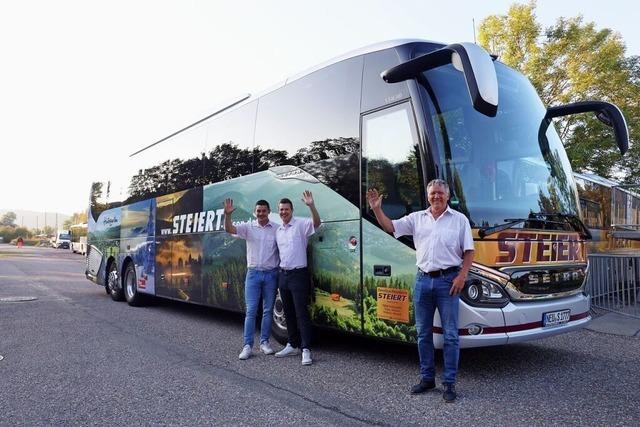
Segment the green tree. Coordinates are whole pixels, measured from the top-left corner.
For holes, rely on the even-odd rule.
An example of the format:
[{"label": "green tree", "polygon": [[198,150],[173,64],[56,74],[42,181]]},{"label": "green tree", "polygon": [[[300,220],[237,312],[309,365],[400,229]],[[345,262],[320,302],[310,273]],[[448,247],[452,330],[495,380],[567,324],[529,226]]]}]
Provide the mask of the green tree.
[{"label": "green tree", "polygon": [[576,115],[554,121],[563,140],[574,170],[590,171],[609,178],[621,178],[628,183],[640,183],[640,147],[632,142],[638,140],[640,130],[636,124],[640,118],[640,60],[637,56],[625,58],[625,45],[619,34],[609,29],[598,29],[593,22],[584,22],[582,17],[559,18],[555,24],[543,30],[535,16],[536,2],[525,4],[513,4],[505,15],[492,15],[481,21],[478,42],[492,53],[498,54],[501,61],[527,75],[540,94],[545,105],[550,106],[586,100],[601,100],[611,102],[620,107],[626,117],[632,143],[629,152],[621,159],[615,143],[612,130],[601,123],[591,114]]},{"label": "green tree", "polygon": [[63,223],[63,228],[68,230],[72,225],[80,224],[88,222],[87,221],[87,211],[83,212],[73,213],[72,216]]},{"label": "green tree", "polygon": [[15,221],[17,217],[15,213],[11,211],[9,211],[4,214],[0,220],[0,226],[16,227],[15,226]]},{"label": "green tree", "polygon": [[497,54],[502,62],[512,66],[521,65],[520,70],[526,73],[525,67],[529,64],[531,58],[539,57],[540,49],[537,43],[541,30],[540,25],[536,22],[534,13],[535,2],[528,5],[513,4],[506,15],[493,15],[486,18],[481,22],[478,37],[478,42],[492,53]]},{"label": "green tree", "polygon": [[2,237],[4,242],[7,243],[14,239],[18,237],[28,238],[32,236],[32,234],[27,228],[23,227],[18,227],[14,225],[8,226],[0,225],[0,237]]}]

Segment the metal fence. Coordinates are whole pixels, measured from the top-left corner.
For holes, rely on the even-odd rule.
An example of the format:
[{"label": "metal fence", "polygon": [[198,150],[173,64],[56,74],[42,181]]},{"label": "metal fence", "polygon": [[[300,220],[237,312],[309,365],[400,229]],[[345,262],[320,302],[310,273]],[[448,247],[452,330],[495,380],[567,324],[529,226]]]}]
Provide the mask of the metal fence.
[{"label": "metal fence", "polygon": [[589,254],[589,271],[587,277],[586,292],[591,295],[591,301],[592,307],[606,310],[634,317],[640,318],[640,305],[638,301],[640,297],[640,252],[631,254]]}]

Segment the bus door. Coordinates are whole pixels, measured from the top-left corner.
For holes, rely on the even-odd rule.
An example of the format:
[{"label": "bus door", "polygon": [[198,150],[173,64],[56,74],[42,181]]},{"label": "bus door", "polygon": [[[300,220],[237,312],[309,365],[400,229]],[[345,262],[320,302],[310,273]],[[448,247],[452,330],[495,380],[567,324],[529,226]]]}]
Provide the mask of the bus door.
[{"label": "bus door", "polygon": [[364,334],[376,337],[415,341],[415,325],[412,302],[412,292],[416,274],[415,253],[412,239],[405,237],[396,239],[381,228],[369,208],[366,198],[366,189],[375,188],[384,195],[382,207],[388,218],[395,219],[424,208],[424,193],[419,165],[418,140],[413,110],[408,101],[365,115],[361,117],[362,140],[362,195],[361,200],[362,248],[363,320]]}]

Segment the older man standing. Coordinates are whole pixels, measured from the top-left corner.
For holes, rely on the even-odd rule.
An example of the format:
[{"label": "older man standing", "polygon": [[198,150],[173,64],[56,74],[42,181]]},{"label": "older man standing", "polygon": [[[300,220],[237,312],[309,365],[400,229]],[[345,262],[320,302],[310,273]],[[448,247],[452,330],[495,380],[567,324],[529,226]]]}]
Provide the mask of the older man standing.
[{"label": "older man standing", "polygon": [[308,206],[312,218],[298,218],[293,216],[293,204],[289,198],[282,198],[279,203],[279,214],[283,224],[276,231],[276,240],[280,255],[280,269],[278,282],[287,324],[288,342],[284,349],[276,353],[276,357],[284,357],[298,354],[300,347],[302,351],[302,365],[311,365],[312,361],[310,348],[311,332],[311,323],[308,308],[310,286],[307,265],[307,246],[309,238],[321,224],[320,218],[311,192],[305,189],[301,200]]},{"label": "older man standing", "polygon": [[432,328],[435,309],[439,312],[444,335],[444,349],[443,397],[446,402],[453,402],[456,398],[455,383],[459,357],[458,316],[459,296],[464,287],[465,281],[473,260],[474,248],[469,220],[462,214],[451,209],[447,203],[450,196],[449,186],[444,180],[436,179],[429,182],[427,186],[427,196],[430,207],[423,211],[414,212],[399,219],[392,220],[382,211],[382,198],[376,189],[370,189],[367,193],[368,202],[377,220],[384,230],[398,237],[405,235],[413,235],[415,245],[418,270],[413,295],[420,363],[421,381],[410,389],[412,393],[422,393],[435,387],[434,349]]}]

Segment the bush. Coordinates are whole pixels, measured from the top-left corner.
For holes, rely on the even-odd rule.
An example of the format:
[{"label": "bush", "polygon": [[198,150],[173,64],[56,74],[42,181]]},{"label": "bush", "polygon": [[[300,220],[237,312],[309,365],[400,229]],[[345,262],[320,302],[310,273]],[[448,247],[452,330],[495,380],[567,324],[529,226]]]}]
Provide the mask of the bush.
[{"label": "bush", "polygon": [[10,242],[14,240],[21,236],[25,240],[32,237],[32,233],[28,229],[24,227],[6,226],[0,226],[0,236],[2,237],[4,242]]},{"label": "bush", "polygon": [[[26,246],[36,246],[40,244],[41,240],[39,239],[32,238],[28,239],[27,238],[23,238],[23,245]],[[11,240],[10,244],[15,246],[17,243],[17,238]]]}]

